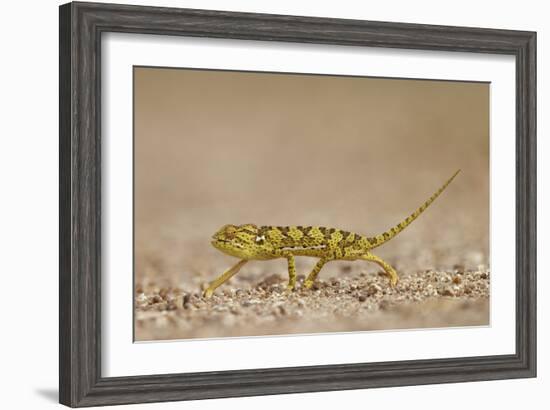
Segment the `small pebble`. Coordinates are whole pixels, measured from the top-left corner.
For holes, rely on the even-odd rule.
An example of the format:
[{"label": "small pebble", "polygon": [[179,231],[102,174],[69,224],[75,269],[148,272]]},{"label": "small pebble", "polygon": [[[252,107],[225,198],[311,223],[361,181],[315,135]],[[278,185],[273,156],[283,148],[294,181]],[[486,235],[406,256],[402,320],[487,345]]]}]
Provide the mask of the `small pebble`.
[{"label": "small pebble", "polygon": [[379,292],[381,290],[380,286],[376,284],[371,284],[367,290],[367,296],[372,296]]},{"label": "small pebble", "polygon": [[391,302],[390,302],[386,300],[382,300],[379,305],[379,308],[382,310],[386,310],[391,306]]},{"label": "small pebble", "polygon": [[444,288],[439,291],[439,293],[440,295],[445,296],[454,296],[454,292],[450,289],[452,288]]}]

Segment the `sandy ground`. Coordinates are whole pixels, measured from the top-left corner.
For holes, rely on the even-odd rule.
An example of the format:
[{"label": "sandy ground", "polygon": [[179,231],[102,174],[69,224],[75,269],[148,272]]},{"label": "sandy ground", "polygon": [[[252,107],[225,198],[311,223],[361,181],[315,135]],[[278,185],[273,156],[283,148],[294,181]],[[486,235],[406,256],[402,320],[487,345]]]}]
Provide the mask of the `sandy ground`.
[{"label": "sandy ground", "polygon": [[219,291],[210,299],[205,299],[198,293],[179,288],[158,288],[153,285],[139,286],[136,290],[136,340],[203,338],[224,336],[265,335],[413,328],[488,325],[489,321],[489,273],[485,271],[465,271],[459,267],[451,272],[428,271],[405,276],[394,289],[390,288],[387,280],[381,272],[374,274],[362,273],[356,277],[349,275],[350,267],[344,266],[344,275],[317,282],[312,290],[301,289],[302,275],[296,290],[289,295],[285,290],[285,277],[273,273],[254,285],[241,279]]},{"label": "sandy ground", "polygon": [[[135,87],[135,336],[136,340],[238,336],[402,328],[489,325],[489,88],[487,84],[310,76],[294,76],[179,70],[137,69]],[[328,226],[374,237],[399,222],[420,205],[459,168],[463,170],[435,203],[401,234],[373,252],[393,266],[402,279],[396,289],[388,289],[386,278],[378,274],[378,266],[367,262],[330,262],[320,272],[318,288],[308,293],[299,289],[289,296],[282,293],[287,277],[286,260],[251,261],[208,302],[200,297],[201,288],[238,261],[211,247],[210,236],[225,224]],[[302,279],[314,267],[315,258],[296,258],[297,271]]]}]

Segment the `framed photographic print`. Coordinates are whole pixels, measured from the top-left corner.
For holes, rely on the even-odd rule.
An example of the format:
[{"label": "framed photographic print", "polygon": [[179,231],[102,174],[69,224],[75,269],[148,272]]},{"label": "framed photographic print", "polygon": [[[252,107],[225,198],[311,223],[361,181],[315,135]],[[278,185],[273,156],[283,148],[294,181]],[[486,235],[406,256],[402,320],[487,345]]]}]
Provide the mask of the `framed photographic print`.
[{"label": "framed photographic print", "polygon": [[533,32],[89,3],[70,3],[60,7],[60,402],[72,407],[531,377],[536,375],[536,160],[536,36]]}]

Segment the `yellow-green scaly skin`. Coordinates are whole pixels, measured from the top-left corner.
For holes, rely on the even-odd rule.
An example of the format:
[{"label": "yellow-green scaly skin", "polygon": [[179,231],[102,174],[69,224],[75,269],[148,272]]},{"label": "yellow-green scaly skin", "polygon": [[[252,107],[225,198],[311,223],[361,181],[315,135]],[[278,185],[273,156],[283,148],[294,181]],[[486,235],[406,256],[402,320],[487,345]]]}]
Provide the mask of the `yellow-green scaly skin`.
[{"label": "yellow-green scaly skin", "polygon": [[241,260],[234,266],[212,282],[204,293],[204,297],[209,297],[213,294],[214,290],[238,272],[243,265],[250,260],[266,260],[280,258],[286,258],[288,262],[288,269],[289,277],[288,290],[293,290],[296,282],[295,262],[294,256],[304,256],[320,258],[318,262],[306,279],[304,283],[305,288],[310,288],[325,263],[334,260],[365,260],[374,262],[381,266],[389,277],[391,286],[396,286],[398,279],[397,273],[390,265],[369,251],[390,240],[403,230],[423,212],[445,189],[461,170],[459,170],[421,206],[401,222],[387,231],[375,237],[367,237],[356,233],[338,229],[315,226],[257,226],[253,224],[235,225],[226,225],[213,235],[212,245],[226,254],[237,257]]}]

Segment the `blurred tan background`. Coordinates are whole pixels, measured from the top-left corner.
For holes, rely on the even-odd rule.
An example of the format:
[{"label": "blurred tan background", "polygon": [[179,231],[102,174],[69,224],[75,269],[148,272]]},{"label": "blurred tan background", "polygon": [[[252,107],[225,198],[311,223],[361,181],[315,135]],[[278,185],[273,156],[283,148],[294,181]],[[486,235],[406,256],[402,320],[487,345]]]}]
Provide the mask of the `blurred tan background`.
[{"label": "blurred tan background", "polygon": [[[151,68],[135,68],[135,230],[136,340],[233,336],[489,324],[489,84],[475,83]],[[388,288],[386,276],[378,276],[379,266],[365,262],[331,262],[319,273],[318,288],[311,292],[300,290],[300,277],[308,273],[317,260],[297,257],[298,291],[290,296],[281,293],[288,276],[286,260],[250,262],[210,300],[201,299],[201,288],[238,261],[211,247],[210,236],[224,224],[291,225],[318,225],[340,228],[373,236],[397,224],[426,200],[460,167],[463,171],[429,209],[407,229],[375,252],[395,267],[401,279],[397,289]]]},{"label": "blurred tan background", "polygon": [[[429,197],[457,168],[463,171],[449,188],[424,214],[399,236],[378,250],[378,254],[394,263],[400,271],[424,268],[444,268],[458,264],[471,265],[488,264],[489,190],[489,85],[483,83],[365,78],[174,69],[135,68],[135,248],[137,282],[149,276],[158,281],[190,285],[197,276],[209,280],[235,261],[211,247],[209,237],[224,224],[255,223],[259,225],[326,225],[374,235],[396,224]],[[251,263],[242,271],[284,270],[285,261]],[[307,270],[314,261],[300,259],[298,268]]]}]

